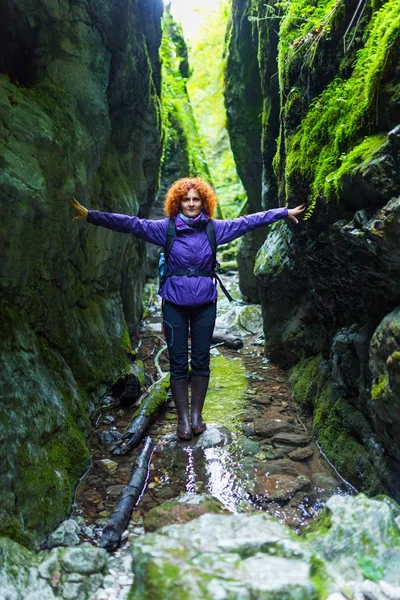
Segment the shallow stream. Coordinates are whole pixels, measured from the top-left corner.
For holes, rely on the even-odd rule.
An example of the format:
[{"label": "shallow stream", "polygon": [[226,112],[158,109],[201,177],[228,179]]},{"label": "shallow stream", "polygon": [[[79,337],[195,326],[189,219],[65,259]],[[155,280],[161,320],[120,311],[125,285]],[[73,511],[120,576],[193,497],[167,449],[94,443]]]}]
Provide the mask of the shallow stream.
[{"label": "shallow stream", "polygon": [[[132,541],[143,532],[143,519],[150,509],[185,492],[208,493],[219,499],[230,512],[262,510],[272,514],[298,532],[318,514],[327,498],[334,494],[352,494],[355,490],[340,477],[322,456],[312,436],[309,422],[293,401],[284,371],[269,362],[263,355],[264,340],[260,329],[244,337],[244,346],[239,350],[229,350],[220,345],[213,349],[210,386],[203,415],[208,425],[207,431],[188,442],[179,441],[176,435],[177,415],[171,398],[148,432],[155,444],[146,487],[133,513],[118,556],[125,553]],[[135,409],[109,405],[107,398],[102,409],[96,413],[92,438],[92,465],[78,487],[72,516],[78,521],[87,538],[95,544],[99,543],[103,528],[124,486],[129,480],[139,449],[125,456],[114,456],[109,452],[110,440],[125,430]],[[160,303],[153,296],[143,323],[137,358],[145,362],[147,376],[158,379],[154,358],[162,344]],[[231,290],[237,289],[236,274],[224,277]],[[160,359],[160,367],[167,372],[168,362],[164,351]],[[231,308],[224,299],[218,305],[221,313]],[[237,298],[236,305],[243,303]]]}]

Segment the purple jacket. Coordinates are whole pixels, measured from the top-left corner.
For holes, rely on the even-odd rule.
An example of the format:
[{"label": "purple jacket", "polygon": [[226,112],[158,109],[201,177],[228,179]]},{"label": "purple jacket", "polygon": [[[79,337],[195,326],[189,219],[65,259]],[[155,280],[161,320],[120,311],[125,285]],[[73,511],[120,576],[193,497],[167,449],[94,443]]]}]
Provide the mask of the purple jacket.
[{"label": "purple jacket", "polygon": [[[205,231],[193,228],[178,217],[176,218],[177,234],[169,256],[168,267],[171,270],[192,268],[212,270],[212,250]],[[154,221],[127,215],[101,212],[94,210],[90,210],[87,219],[89,223],[102,226],[118,232],[133,234],[138,238],[159,246],[165,247],[168,218]],[[217,290],[214,280],[209,277],[172,276],[167,278],[166,282],[160,290],[160,295],[165,299],[175,304],[183,306],[198,306],[214,301],[217,297]],[[278,220],[287,218],[288,214],[287,208],[279,208],[240,217],[232,220],[214,220],[217,246],[230,242],[243,235],[247,232],[270,224]]]}]

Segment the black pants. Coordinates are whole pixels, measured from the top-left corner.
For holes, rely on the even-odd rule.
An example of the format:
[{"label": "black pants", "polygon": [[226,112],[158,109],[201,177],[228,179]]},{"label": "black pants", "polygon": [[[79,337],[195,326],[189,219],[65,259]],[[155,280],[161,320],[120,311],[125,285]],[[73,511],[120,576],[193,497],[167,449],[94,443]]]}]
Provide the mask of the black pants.
[{"label": "black pants", "polygon": [[179,306],[165,300],[163,311],[163,326],[168,348],[171,379],[182,379],[188,377],[188,346],[189,324],[190,322],[191,346],[191,368],[193,375],[208,376],[210,372],[210,349],[216,316],[216,302],[211,303],[196,307]]}]

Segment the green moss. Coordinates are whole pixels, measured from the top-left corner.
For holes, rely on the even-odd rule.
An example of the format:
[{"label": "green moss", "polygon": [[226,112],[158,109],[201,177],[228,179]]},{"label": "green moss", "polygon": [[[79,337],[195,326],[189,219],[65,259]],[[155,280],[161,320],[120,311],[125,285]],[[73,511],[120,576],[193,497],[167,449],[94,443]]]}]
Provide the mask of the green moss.
[{"label": "green moss", "polygon": [[169,378],[169,373],[149,388],[147,396],[134,414],[133,415],[132,420],[140,415],[148,417],[155,416],[160,408],[165,404],[168,389],[170,385]]},{"label": "green moss", "polygon": [[[226,30],[231,8],[231,0],[219,0],[211,10],[206,8],[200,13],[203,25],[199,30],[195,38],[190,40],[190,62],[193,72],[188,81],[188,90],[194,113],[199,129],[202,145],[215,189],[222,207],[223,215],[227,218],[235,218],[246,196],[245,191],[238,176],[227,130],[226,120],[227,116],[224,104],[224,75],[228,54],[227,34]],[[206,10],[207,17],[203,18]]]},{"label": "green moss", "polygon": [[319,391],[323,383],[323,378],[321,372],[321,358],[318,354],[317,356],[305,359],[296,364],[296,366],[291,369],[289,376],[289,381],[292,387],[293,394],[295,399],[301,406],[312,410],[319,395]]},{"label": "green moss", "polygon": [[[357,54],[349,77],[336,77],[311,104],[297,131],[285,138],[286,177],[285,190],[287,198],[295,194],[296,181],[303,179],[309,183],[311,192],[308,216],[312,211],[318,198],[330,200],[338,197],[342,177],[360,163],[369,159],[382,144],[384,137],[379,132],[377,104],[382,82],[397,50],[400,33],[400,17],[397,0],[387,0],[382,7],[374,13],[364,33],[363,45]],[[279,69],[282,90],[287,89],[288,75],[293,60],[312,61],[319,42],[328,34],[336,19],[340,20],[341,2],[321,0],[311,4],[303,0],[294,0],[290,4],[283,20],[280,32]],[[283,120],[288,121],[293,105],[282,98]],[[275,163],[278,171],[282,172],[280,165],[283,152],[278,152]]]},{"label": "green moss", "polygon": [[210,176],[202,148],[201,142],[186,88],[187,77],[182,74],[181,69],[182,62],[187,59],[187,52],[181,52],[186,47],[181,28],[173,19],[167,9],[164,13],[164,24],[161,48],[162,70],[162,112],[165,131],[165,143],[162,161],[167,163],[173,160],[175,154],[179,152],[182,156],[182,166],[186,171],[185,176],[199,176],[210,180]]},{"label": "green moss", "polygon": [[325,375],[321,355],[300,361],[291,371],[289,378],[295,400],[313,413],[313,430],[323,451],[344,477],[360,486],[370,494],[380,493],[384,489],[372,460],[363,444],[363,440],[369,439],[371,432],[371,427],[364,415],[340,396]]},{"label": "green moss", "polygon": [[0,529],[1,534],[7,535],[29,547],[33,547],[33,540],[38,532],[47,533],[59,523],[69,511],[73,497],[73,493],[77,482],[89,464],[89,454],[83,434],[71,416],[68,413],[65,425],[61,431],[56,432],[43,448],[33,454],[28,445],[20,446],[18,460],[19,475],[15,487],[16,497],[21,499],[19,509],[25,523],[25,527],[19,527],[16,521],[11,532],[9,527],[4,529],[4,521]]},{"label": "green moss", "polygon": [[380,565],[376,565],[375,561],[368,557],[363,556],[358,558],[358,564],[364,577],[373,581],[377,582],[383,578],[384,574],[384,568]]},{"label": "green moss", "polygon": [[357,145],[347,154],[342,154],[339,159],[341,163],[340,167],[327,175],[322,171],[319,178],[323,177],[324,181],[316,181],[316,185],[323,185],[323,193],[326,199],[339,198],[341,190],[341,185],[344,175],[352,173],[355,169],[367,163],[386,141],[386,135],[379,134],[372,136],[366,137],[361,143]]},{"label": "green moss", "polygon": [[387,371],[379,376],[378,381],[372,386],[371,393],[371,398],[375,401],[383,399],[387,394],[389,383],[389,377]]},{"label": "green moss", "polygon": [[326,566],[323,562],[314,556],[312,556],[311,559],[310,578],[317,591],[317,596],[319,600],[323,600],[329,596],[330,580],[329,574]]},{"label": "green moss", "polygon": [[308,539],[308,540],[321,537],[327,534],[331,528],[332,524],[331,511],[326,508],[324,508],[321,512],[304,530],[301,535]]}]

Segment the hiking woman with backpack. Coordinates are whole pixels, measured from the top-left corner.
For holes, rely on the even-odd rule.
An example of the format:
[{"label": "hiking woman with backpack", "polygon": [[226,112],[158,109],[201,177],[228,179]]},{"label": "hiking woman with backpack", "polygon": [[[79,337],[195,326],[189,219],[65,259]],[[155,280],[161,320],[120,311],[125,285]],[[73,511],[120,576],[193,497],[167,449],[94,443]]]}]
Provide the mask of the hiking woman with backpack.
[{"label": "hiking woman with backpack", "polygon": [[[303,205],[292,209],[282,208],[273,209],[229,220],[215,220],[211,218],[217,206],[217,197],[211,186],[201,178],[183,178],[175,182],[167,192],[164,209],[168,218],[160,220],[150,220],[126,215],[87,210],[73,197],[70,204],[78,213],[73,222],[86,218],[89,223],[124,233],[129,233],[140,239],[164,248],[166,262],[164,275],[161,279],[159,294],[163,299],[163,325],[169,353],[171,391],[178,415],[177,435],[185,441],[207,429],[202,417],[202,411],[208,387],[210,371],[210,348],[215,323],[217,293],[215,267],[217,246],[228,243],[250,231],[268,225],[278,220],[288,218],[296,223],[305,209]],[[188,373],[188,349],[189,323],[191,342],[191,413],[189,417]]]}]

